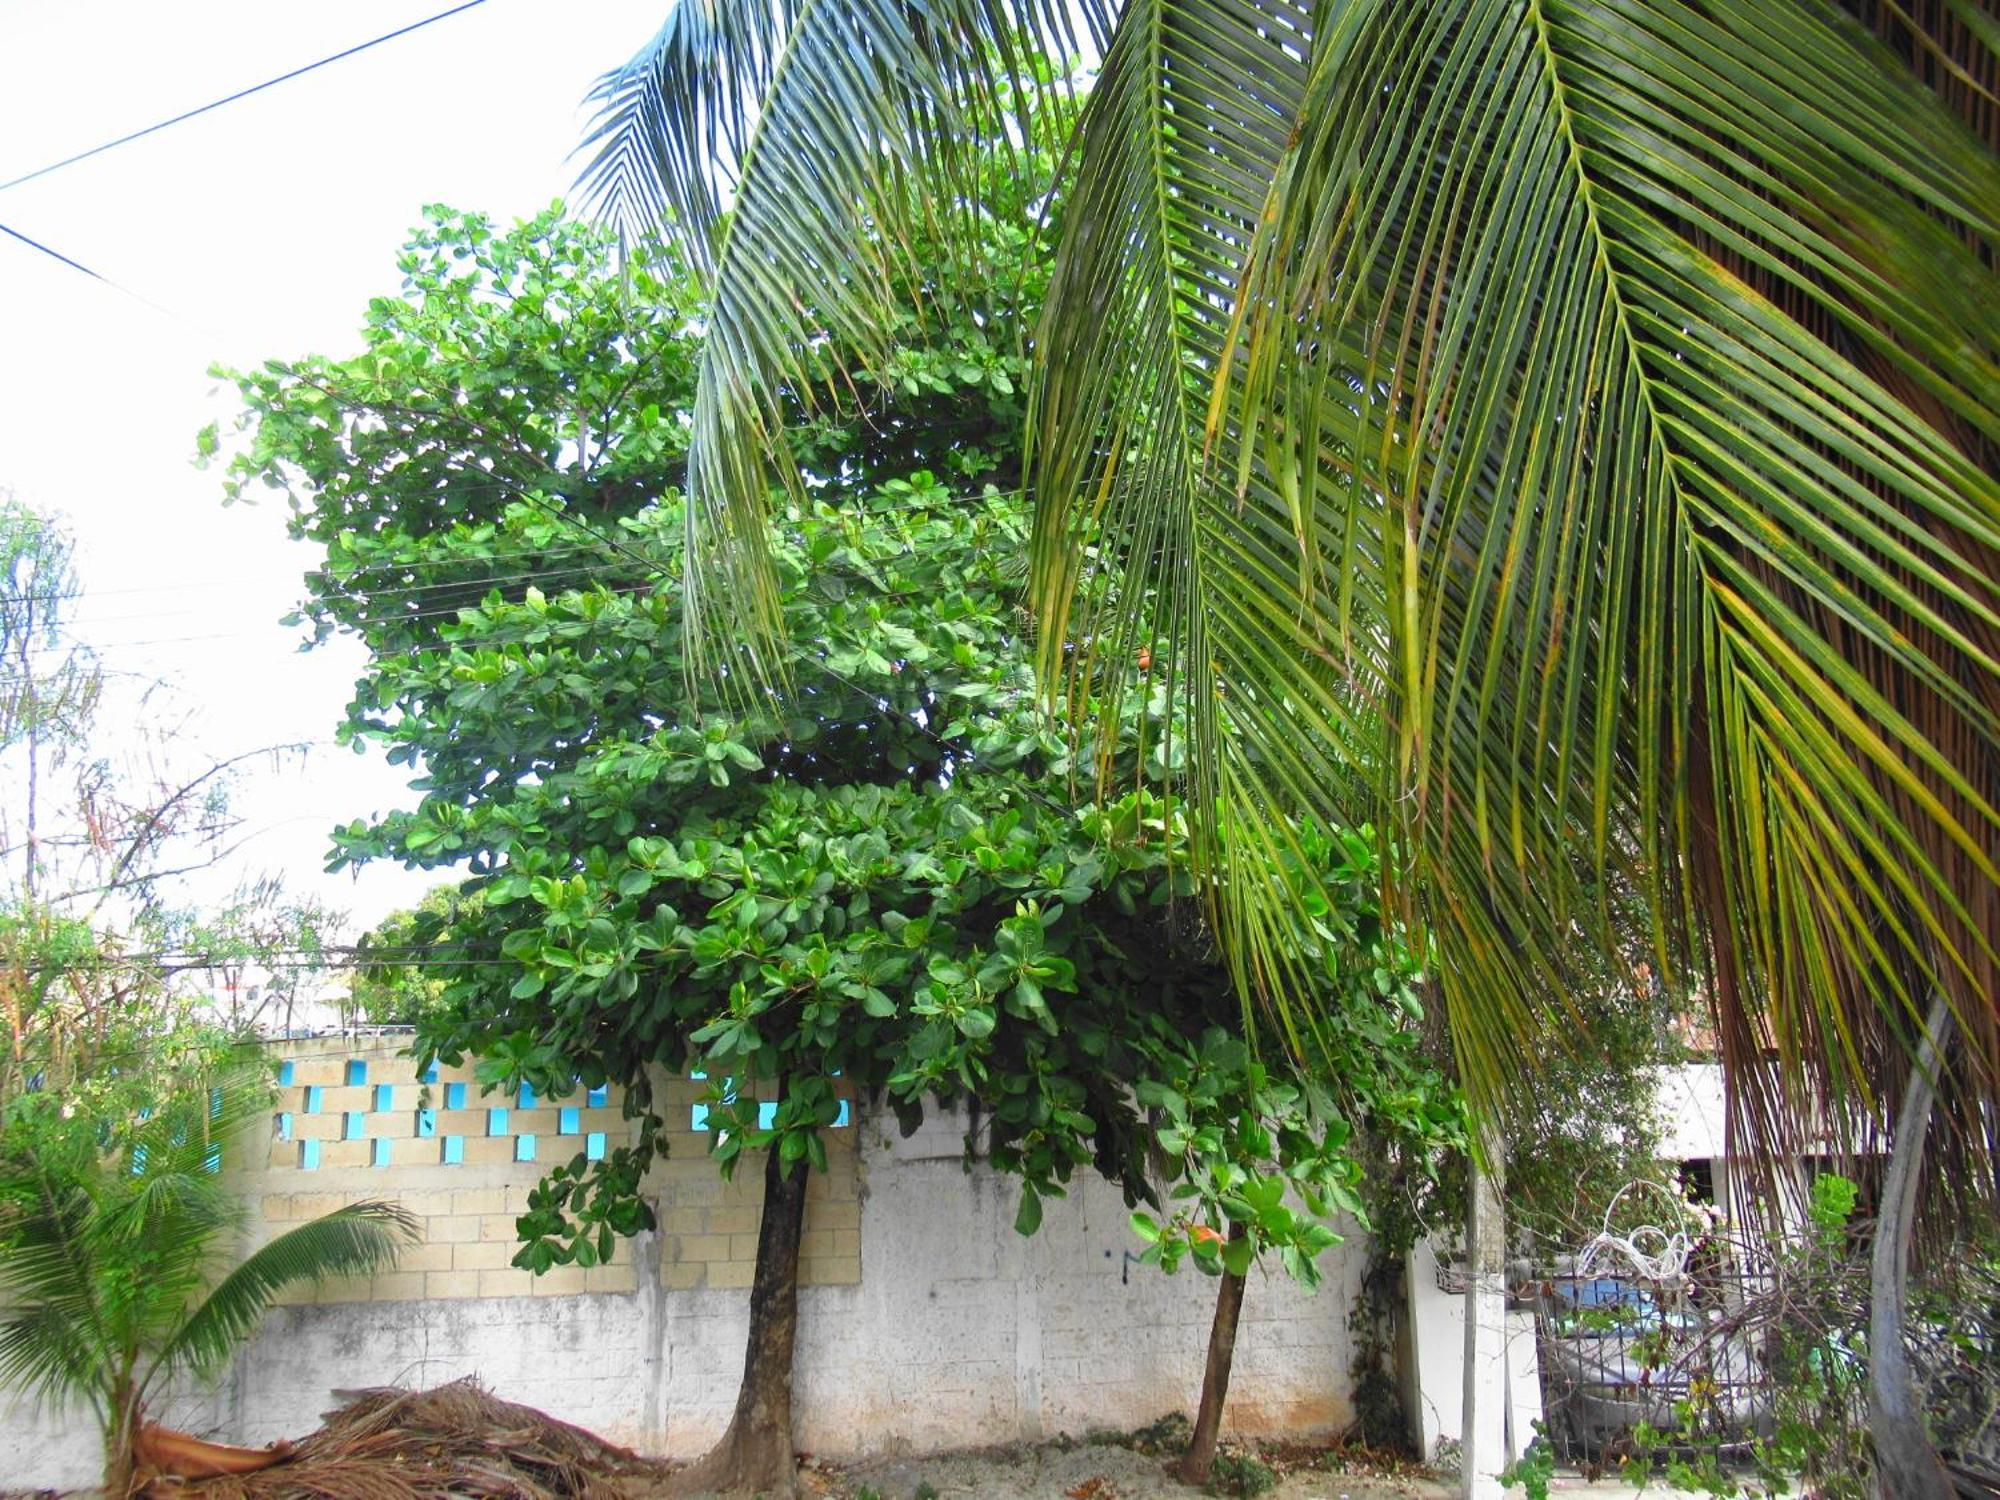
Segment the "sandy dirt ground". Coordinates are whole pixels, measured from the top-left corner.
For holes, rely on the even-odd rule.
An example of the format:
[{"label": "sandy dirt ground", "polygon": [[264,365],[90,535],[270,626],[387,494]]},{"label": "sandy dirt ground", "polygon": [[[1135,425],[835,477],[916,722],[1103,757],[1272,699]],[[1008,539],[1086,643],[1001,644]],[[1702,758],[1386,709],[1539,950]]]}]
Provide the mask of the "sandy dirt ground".
[{"label": "sandy dirt ground", "polygon": [[[1179,1483],[1168,1471],[1169,1459],[1111,1445],[1085,1444],[1073,1447],[1047,1447],[990,1453],[888,1459],[843,1468],[829,1493],[863,1498],[869,1490],[881,1500],[911,1500],[926,1483],[940,1500],[1181,1500],[1207,1493]],[[1449,1500],[1457,1491],[1436,1481],[1324,1472],[1293,1472],[1264,1494],[1271,1500]]]}]

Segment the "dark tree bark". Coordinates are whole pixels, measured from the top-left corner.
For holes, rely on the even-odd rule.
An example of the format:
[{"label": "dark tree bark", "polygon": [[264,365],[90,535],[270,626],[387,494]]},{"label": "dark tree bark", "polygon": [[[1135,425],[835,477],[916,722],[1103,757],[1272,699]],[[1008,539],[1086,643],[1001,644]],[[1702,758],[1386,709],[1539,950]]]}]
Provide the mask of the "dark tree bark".
[{"label": "dark tree bark", "polygon": [[1949,1040],[1954,1018],[1942,997],[1934,1000],[1897,1120],[1871,1256],[1869,1349],[1870,1433],[1875,1450],[1878,1492],[1887,1500],[1951,1500],[1956,1492],[1929,1438],[1904,1338],[1909,1251],[1915,1225],[1923,1152],[1944,1048]]},{"label": "dark tree bark", "polygon": [[[1198,1413],[1188,1449],[1175,1473],[1187,1485],[1202,1487],[1208,1483],[1214,1461],[1222,1415],[1230,1381],[1234,1347],[1246,1278],[1224,1271],[1217,1294]],[[1245,1238],[1244,1225],[1231,1223],[1228,1239],[1233,1243]]]},{"label": "dark tree bark", "polygon": [[671,1492],[676,1495],[744,1493],[788,1498],[796,1493],[796,1467],[792,1436],[791,1401],[797,1313],[797,1270],[809,1168],[803,1156],[787,1170],[773,1147],[768,1153],[744,1368],[738,1400],[728,1429],[712,1451],[673,1479]]}]

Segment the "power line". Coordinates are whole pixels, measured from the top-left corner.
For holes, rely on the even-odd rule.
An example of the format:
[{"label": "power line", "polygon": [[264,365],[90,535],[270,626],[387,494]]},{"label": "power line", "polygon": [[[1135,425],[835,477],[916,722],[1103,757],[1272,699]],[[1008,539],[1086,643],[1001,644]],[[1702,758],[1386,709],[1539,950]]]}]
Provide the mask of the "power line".
[{"label": "power line", "polygon": [[[486,0],[465,0],[461,4],[220,98],[0,183],[0,191],[11,189],[169,128],[429,26],[483,4]],[[30,240],[26,242],[85,273],[113,285],[95,272]],[[7,229],[18,238],[27,238]]]}]

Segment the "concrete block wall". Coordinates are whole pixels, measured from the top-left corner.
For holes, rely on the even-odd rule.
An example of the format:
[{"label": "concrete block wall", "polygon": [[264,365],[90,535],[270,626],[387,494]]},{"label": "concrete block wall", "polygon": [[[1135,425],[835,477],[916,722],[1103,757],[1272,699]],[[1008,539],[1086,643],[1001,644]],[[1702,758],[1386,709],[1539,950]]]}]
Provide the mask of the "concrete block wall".
[{"label": "concrete block wall", "polygon": [[[630,1145],[637,1131],[615,1086],[554,1099],[481,1092],[471,1066],[435,1068],[420,1078],[400,1036],[323,1038],[272,1044],[280,1076],[268,1151],[261,1162],[227,1163],[262,1228],[253,1243],[345,1203],[374,1198],[394,1200],[419,1218],[423,1240],[393,1270],[368,1282],[348,1280],[293,1294],[293,1303],[522,1296],[634,1291],[636,1272],[628,1255],[596,1268],[559,1267],[538,1277],[509,1265],[518,1248],[514,1225],[536,1183],[551,1166]],[[750,1286],[763,1184],[754,1163],[725,1184],[709,1159],[702,1081],[661,1078],[653,1084],[665,1151],[645,1185],[660,1213],[659,1275],[668,1287],[738,1289]],[[828,1133],[829,1170],[813,1181],[802,1248],[801,1285],[852,1284],[860,1275],[858,1184],[851,1126]]]},{"label": "concrete block wall", "polygon": [[[1119,1192],[1093,1176],[1047,1207],[1038,1236],[1015,1235],[1016,1183],[963,1156],[963,1120],[940,1118],[905,1140],[890,1115],[858,1112],[809,1190],[796,1368],[795,1437],[801,1449],[831,1456],[930,1451],[1134,1427],[1196,1404],[1216,1283],[1189,1270],[1171,1278],[1127,1258],[1138,1250]],[[268,1164],[245,1176],[245,1193],[258,1193],[254,1236],[353,1196],[395,1196],[423,1217],[426,1241],[393,1273],[278,1310],[240,1354],[221,1388],[176,1403],[177,1424],[233,1441],[260,1443],[313,1430],[338,1389],[479,1377],[495,1391],[649,1452],[694,1456],[725,1428],[744,1358],[761,1162],[745,1159],[734,1184],[721,1184],[692,1125],[651,1182],[661,1230],[620,1244],[612,1266],[555,1284],[510,1269],[512,1220],[541,1166],[515,1162],[300,1168]],[[1228,1420],[1241,1433],[1333,1432],[1350,1419],[1348,1316],[1366,1256],[1357,1242],[1328,1252],[1325,1286],[1309,1297],[1276,1272],[1254,1271],[1244,1299]],[[70,1421],[16,1417],[0,1394],[0,1471],[16,1484],[75,1484],[96,1465],[94,1434]]]}]

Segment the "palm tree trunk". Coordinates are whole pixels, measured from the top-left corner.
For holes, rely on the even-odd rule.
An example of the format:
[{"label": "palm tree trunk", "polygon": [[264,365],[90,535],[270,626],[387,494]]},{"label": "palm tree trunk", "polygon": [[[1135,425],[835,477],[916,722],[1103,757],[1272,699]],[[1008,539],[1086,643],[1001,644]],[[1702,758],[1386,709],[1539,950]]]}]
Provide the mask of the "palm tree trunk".
[{"label": "palm tree trunk", "polygon": [[[1215,1456],[1221,1419],[1230,1381],[1234,1346],[1246,1278],[1225,1270],[1219,1287],[1212,1322],[1200,1402],[1190,1444],[1175,1473],[1183,1483],[1200,1488],[1208,1484]],[[1230,1243],[1241,1241],[1247,1232],[1241,1223],[1231,1223],[1228,1236]]]},{"label": "palm tree trunk", "polygon": [[1909,1252],[1915,1223],[1924,1146],[1945,1045],[1949,1042],[1954,1018],[1941,995],[1933,1001],[1896,1125],[1871,1254],[1869,1348],[1870,1432],[1875,1448],[1878,1490],[1885,1500],[1950,1500],[1955,1491],[1929,1438],[1904,1338]]},{"label": "palm tree trunk", "polygon": [[739,1396],[729,1427],[714,1448],[691,1467],[673,1476],[671,1494],[743,1493],[786,1498],[796,1493],[791,1411],[792,1383],[797,1316],[797,1270],[809,1168],[803,1156],[789,1168],[782,1166],[775,1145],[767,1152],[764,1193],[751,1297],[749,1333]]},{"label": "palm tree trunk", "polygon": [[136,1443],[141,1415],[137,1394],[128,1371],[119,1377],[111,1393],[104,1436],[105,1454],[103,1500],[126,1500],[136,1484]]}]

